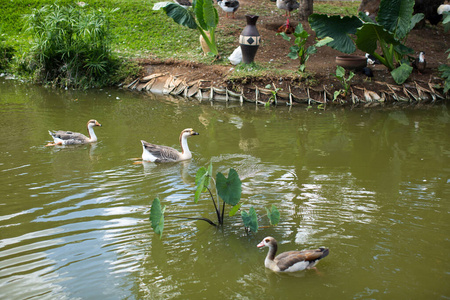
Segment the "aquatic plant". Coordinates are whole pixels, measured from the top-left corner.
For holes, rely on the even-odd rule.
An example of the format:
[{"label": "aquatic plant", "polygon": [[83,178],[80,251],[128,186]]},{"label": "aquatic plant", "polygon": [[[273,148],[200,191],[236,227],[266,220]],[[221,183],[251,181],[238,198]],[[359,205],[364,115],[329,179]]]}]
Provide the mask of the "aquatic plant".
[{"label": "aquatic plant", "polygon": [[[254,208],[250,207],[249,212],[240,209],[243,203],[239,203],[241,198],[242,184],[237,172],[231,167],[227,177],[220,172],[217,173],[215,180],[212,176],[212,163],[207,168],[202,167],[197,171],[195,180],[196,186],[196,190],[194,196],[194,201],[196,204],[200,200],[202,193],[208,193],[213,205],[217,218],[217,222],[204,217],[183,217],[165,214],[165,206],[161,207],[161,202],[159,198],[155,198],[152,202],[149,219],[154,232],[162,236],[164,226],[164,221],[165,217],[173,217],[190,220],[199,220],[204,221],[213,226],[222,226],[224,222],[226,204],[232,206],[228,215],[232,217],[239,211],[241,211],[241,217],[246,231],[258,232],[258,216]],[[271,225],[277,225],[280,219],[280,214],[276,206],[272,205],[270,208],[266,208],[267,216]],[[215,183],[215,190],[217,194],[215,199],[210,185],[213,180]],[[219,199],[222,199],[222,205],[220,205]]]},{"label": "aquatic plant", "polygon": [[349,76],[345,78],[346,72],[346,70],[341,66],[337,66],[336,70],[336,74],[331,74],[338,79],[342,85],[343,89],[340,89],[334,92],[333,102],[335,100],[336,100],[339,95],[340,95],[344,98],[348,95],[348,91],[350,87],[350,82],[352,78],[353,78],[355,74],[351,71],[349,71]]},{"label": "aquatic plant", "polygon": [[[363,13],[359,12],[359,17],[355,16],[347,17],[314,14],[309,17],[309,22],[311,27],[316,33],[319,38],[330,36],[335,40],[328,45],[332,48],[345,53],[353,53],[357,48],[374,56],[391,71],[391,75],[398,85],[404,82],[410,75],[413,69],[408,59],[408,55],[414,53],[414,50],[404,45],[409,33],[419,21],[423,19],[424,15],[420,14],[413,15],[414,0],[381,0],[377,18],[377,22],[375,22]],[[381,48],[381,53],[375,52]],[[351,36],[356,35],[356,40]]]},{"label": "aquatic plant", "polygon": [[[311,45],[307,49],[305,45],[310,34],[305,30],[304,30],[303,26],[300,22],[295,29],[293,35],[295,36],[294,45],[290,47],[290,51],[287,56],[292,59],[299,59],[300,64],[298,69],[300,73],[304,72],[306,67],[306,63],[310,56],[311,55],[317,52],[317,48],[325,45],[333,41],[333,39],[329,37],[324,37],[323,39],[319,40],[313,45]],[[277,33],[277,34],[281,35],[285,40],[290,41],[291,37],[286,34],[285,32]]]},{"label": "aquatic plant", "polygon": [[78,6],[61,6],[54,4],[45,6],[39,9],[34,9],[32,13],[25,17],[28,31],[32,34],[33,42],[30,65],[34,65],[33,69],[38,79],[44,82],[52,82],[63,87],[73,86],[78,88],[99,87],[107,84],[109,76],[117,66],[112,54],[110,44],[111,40],[109,15],[115,11],[114,9],[107,12],[99,10],[95,11]]},{"label": "aquatic plant", "polygon": [[187,8],[173,2],[158,2],[153,6],[153,10],[163,9],[165,13],[177,23],[191,29],[198,30],[209,48],[210,52],[216,57],[218,56],[218,47],[217,49],[215,30],[219,21],[218,13],[212,2],[214,1],[206,0],[194,0],[191,7]]}]

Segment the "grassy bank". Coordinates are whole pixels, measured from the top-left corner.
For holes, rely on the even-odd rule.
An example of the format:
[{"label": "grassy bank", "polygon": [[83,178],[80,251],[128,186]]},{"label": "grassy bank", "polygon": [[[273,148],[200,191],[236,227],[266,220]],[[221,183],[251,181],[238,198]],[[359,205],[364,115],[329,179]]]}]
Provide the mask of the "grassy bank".
[{"label": "grassy bank", "polygon": [[[203,56],[198,39],[198,33],[194,30],[189,30],[175,23],[161,11],[152,11],[153,4],[158,0],[145,1],[129,0],[89,0],[86,9],[103,10],[118,9],[111,17],[111,30],[112,34],[111,47],[114,54],[126,60],[138,58],[180,59],[211,64],[213,59]],[[12,46],[15,50],[13,64],[16,72],[20,69],[19,65],[24,60],[32,45],[30,32],[24,30],[24,21],[23,16],[29,14],[36,8],[55,3],[61,6],[69,4],[75,5],[76,1],[62,0],[58,1],[36,0],[25,0],[21,1],[1,1],[0,6],[0,34],[2,35],[3,45]],[[315,12],[328,13],[355,14],[359,3],[357,2],[341,2],[337,4],[330,2],[316,2],[315,7]],[[217,32],[219,52],[229,56],[234,46],[235,38],[228,33],[241,29],[226,27],[219,27]],[[249,10],[248,13],[257,13],[263,16],[268,13],[267,7],[261,4],[261,8]],[[222,63],[217,61],[213,63]]]}]

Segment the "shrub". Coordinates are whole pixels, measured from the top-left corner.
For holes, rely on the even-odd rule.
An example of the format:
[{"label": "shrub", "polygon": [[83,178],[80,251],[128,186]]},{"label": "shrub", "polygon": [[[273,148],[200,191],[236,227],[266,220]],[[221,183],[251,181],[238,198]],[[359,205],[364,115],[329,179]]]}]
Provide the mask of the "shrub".
[{"label": "shrub", "polygon": [[46,82],[52,82],[61,87],[74,87],[78,88],[99,87],[109,84],[110,78],[117,66],[116,61],[112,55],[110,44],[111,38],[108,15],[116,10],[113,10],[107,13],[100,10],[96,11],[90,11],[86,8],[75,6],[66,6],[62,7],[55,4],[33,10],[33,13],[26,16],[27,30],[31,32],[33,37],[33,44],[31,51],[29,65],[35,66],[33,70],[39,81]]}]

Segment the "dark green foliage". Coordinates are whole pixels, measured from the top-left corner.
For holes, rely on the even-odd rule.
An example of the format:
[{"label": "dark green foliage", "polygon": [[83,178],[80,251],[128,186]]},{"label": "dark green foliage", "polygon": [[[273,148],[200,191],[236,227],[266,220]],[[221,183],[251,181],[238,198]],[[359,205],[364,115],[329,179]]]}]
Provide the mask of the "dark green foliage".
[{"label": "dark green foliage", "polygon": [[444,82],[444,93],[447,93],[450,89],[450,65],[445,65],[447,64],[439,66],[438,70],[441,72],[441,79],[442,77],[445,81]]},{"label": "dark green foliage", "polygon": [[[419,21],[423,19],[424,15],[420,14],[413,15],[414,0],[380,0],[380,7],[377,18],[377,24],[368,18],[362,13],[359,14],[359,18],[355,16],[341,18],[338,16],[311,15],[309,21],[312,29],[316,31],[318,37],[330,36],[335,40],[329,45],[335,49],[345,53],[351,53],[356,49],[351,35],[356,35],[356,46],[358,49],[373,55],[384,65],[391,71],[391,74],[396,83],[401,84],[406,81],[413,70],[406,58],[407,55],[413,53],[413,49],[405,46],[404,43],[409,33]],[[381,53],[377,52],[381,49]]]},{"label": "dark green foliage", "polygon": [[6,69],[6,68],[13,57],[14,55],[15,50],[12,46],[7,44],[5,40],[4,35],[0,27],[0,71]]},{"label": "dark green foliage", "polygon": [[111,39],[109,14],[99,10],[94,10],[77,6],[60,6],[55,4],[36,9],[30,14],[26,16],[27,30],[32,34],[33,40],[31,51],[31,64],[35,66],[33,70],[38,80],[44,82],[51,82],[57,86],[83,88],[104,86],[110,84],[110,75],[114,73],[117,67],[117,63],[111,52]]}]

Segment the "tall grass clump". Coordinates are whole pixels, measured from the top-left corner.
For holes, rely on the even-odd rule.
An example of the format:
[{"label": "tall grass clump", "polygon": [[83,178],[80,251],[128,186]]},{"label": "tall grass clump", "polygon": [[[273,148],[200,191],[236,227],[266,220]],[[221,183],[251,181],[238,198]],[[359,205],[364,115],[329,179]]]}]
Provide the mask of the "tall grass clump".
[{"label": "tall grass clump", "polygon": [[100,87],[111,84],[111,78],[118,66],[117,60],[113,56],[111,50],[111,39],[109,15],[115,11],[115,9],[106,12],[99,10],[90,10],[86,7],[72,6],[61,6],[55,4],[43,6],[39,9],[34,9],[32,13],[25,16],[27,29],[32,35],[33,43],[31,49],[28,63],[36,81],[50,83],[57,86],[81,88]]},{"label": "tall grass clump", "polygon": [[0,27],[0,71],[6,70],[10,62],[14,55],[14,49],[15,48],[10,45],[8,45],[5,38],[4,33],[2,33],[2,29]]}]

